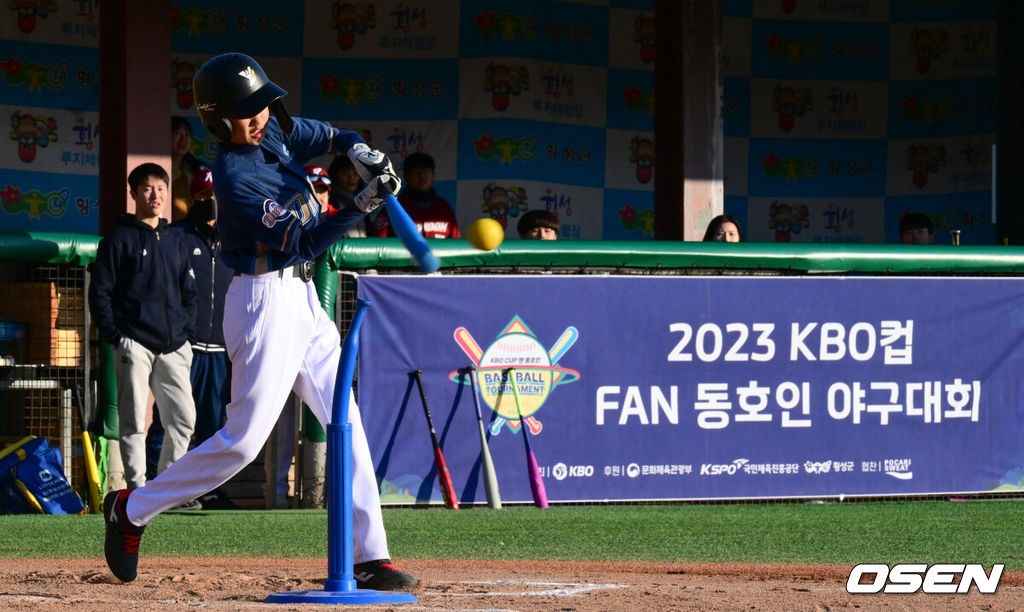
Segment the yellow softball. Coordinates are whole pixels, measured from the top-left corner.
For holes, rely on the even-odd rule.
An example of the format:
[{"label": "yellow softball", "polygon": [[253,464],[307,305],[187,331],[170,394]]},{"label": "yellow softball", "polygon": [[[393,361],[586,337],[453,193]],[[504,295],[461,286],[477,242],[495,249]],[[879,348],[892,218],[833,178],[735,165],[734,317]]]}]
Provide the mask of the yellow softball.
[{"label": "yellow softball", "polygon": [[481,218],[474,221],[469,227],[467,233],[467,238],[470,244],[476,248],[481,250],[488,251],[495,249],[500,245],[504,237],[504,229],[499,222],[492,218]]}]

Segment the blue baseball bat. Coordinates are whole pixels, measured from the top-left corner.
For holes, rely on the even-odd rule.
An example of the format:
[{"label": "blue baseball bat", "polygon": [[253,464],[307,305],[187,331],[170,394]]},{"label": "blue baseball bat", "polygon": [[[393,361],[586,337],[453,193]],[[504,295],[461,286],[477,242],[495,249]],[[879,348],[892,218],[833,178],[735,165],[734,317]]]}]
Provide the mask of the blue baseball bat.
[{"label": "blue baseball bat", "polygon": [[417,229],[414,223],[394,195],[388,194],[385,198],[385,205],[392,227],[421,270],[425,273],[432,273],[440,267],[440,261],[432,252],[426,241]]}]

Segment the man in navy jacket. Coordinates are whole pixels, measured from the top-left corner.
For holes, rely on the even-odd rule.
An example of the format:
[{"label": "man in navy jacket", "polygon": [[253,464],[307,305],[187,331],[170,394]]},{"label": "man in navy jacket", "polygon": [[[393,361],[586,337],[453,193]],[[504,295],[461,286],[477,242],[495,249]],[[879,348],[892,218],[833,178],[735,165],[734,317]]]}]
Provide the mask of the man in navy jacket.
[{"label": "man in navy jacket", "polygon": [[168,222],[160,216],[169,201],[169,176],[158,164],[146,163],[135,168],[127,177],[136,212],[121,217],[111,233],[100,241],[89,287],[89,306],[102,338],[112,345],[116,362],[120,448],[128,486],[135,489],[146,483],[145,444],[145,425],[148,397],[151,389],[167,434],[159,459],[159,471],[163,470],[186,452],[195,423],[195,408],[189,380],[192,352],[190,344],[196,299],[195,278],[179,233],[168,230]]}]

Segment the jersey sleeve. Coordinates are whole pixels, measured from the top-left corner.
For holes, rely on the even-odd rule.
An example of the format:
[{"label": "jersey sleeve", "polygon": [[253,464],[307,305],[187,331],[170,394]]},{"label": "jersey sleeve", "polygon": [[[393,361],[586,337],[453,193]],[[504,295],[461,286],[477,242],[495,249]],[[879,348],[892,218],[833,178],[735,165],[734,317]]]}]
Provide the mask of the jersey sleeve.
[{"label": "jersey sleeve", "polygon": [[355,131],[336,128],[326,122],[301,118],[293,118],[293,128],[291,134],[285,138],[291,152],[292,158],[303,166],[311,159],[329,153],[344,155],[355,143],[365,143],[364,139]]},{"label": "jersey sleeve", "polygon": [[[307,260],[314,259],[326,250],[329,246],[342,237],[349,228],[363,218],[364,214],[353,204],[348,205],[332,216],[318,223],[305,222],[300,217],[300,208],[277,202],[260,192],[258,183],[243,179],[233,185],[231,206],[235,208],[229,217],[239,226],[234,229],[249,236],[269,249]],[[295,197],[303,197],[302,193]]]}]

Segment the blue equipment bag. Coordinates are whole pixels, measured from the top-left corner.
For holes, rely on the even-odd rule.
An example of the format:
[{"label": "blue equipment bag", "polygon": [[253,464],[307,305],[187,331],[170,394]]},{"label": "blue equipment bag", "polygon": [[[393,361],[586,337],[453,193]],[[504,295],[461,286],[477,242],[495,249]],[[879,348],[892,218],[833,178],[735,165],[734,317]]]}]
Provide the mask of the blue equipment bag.
[{"label": "blue equipment bag", "polygon": [[49,514],[82,514],[85,505],[64,477],[61,450],[49,446],[44,438],[28,436],[0,451],[0,514],[44,513]]}]

